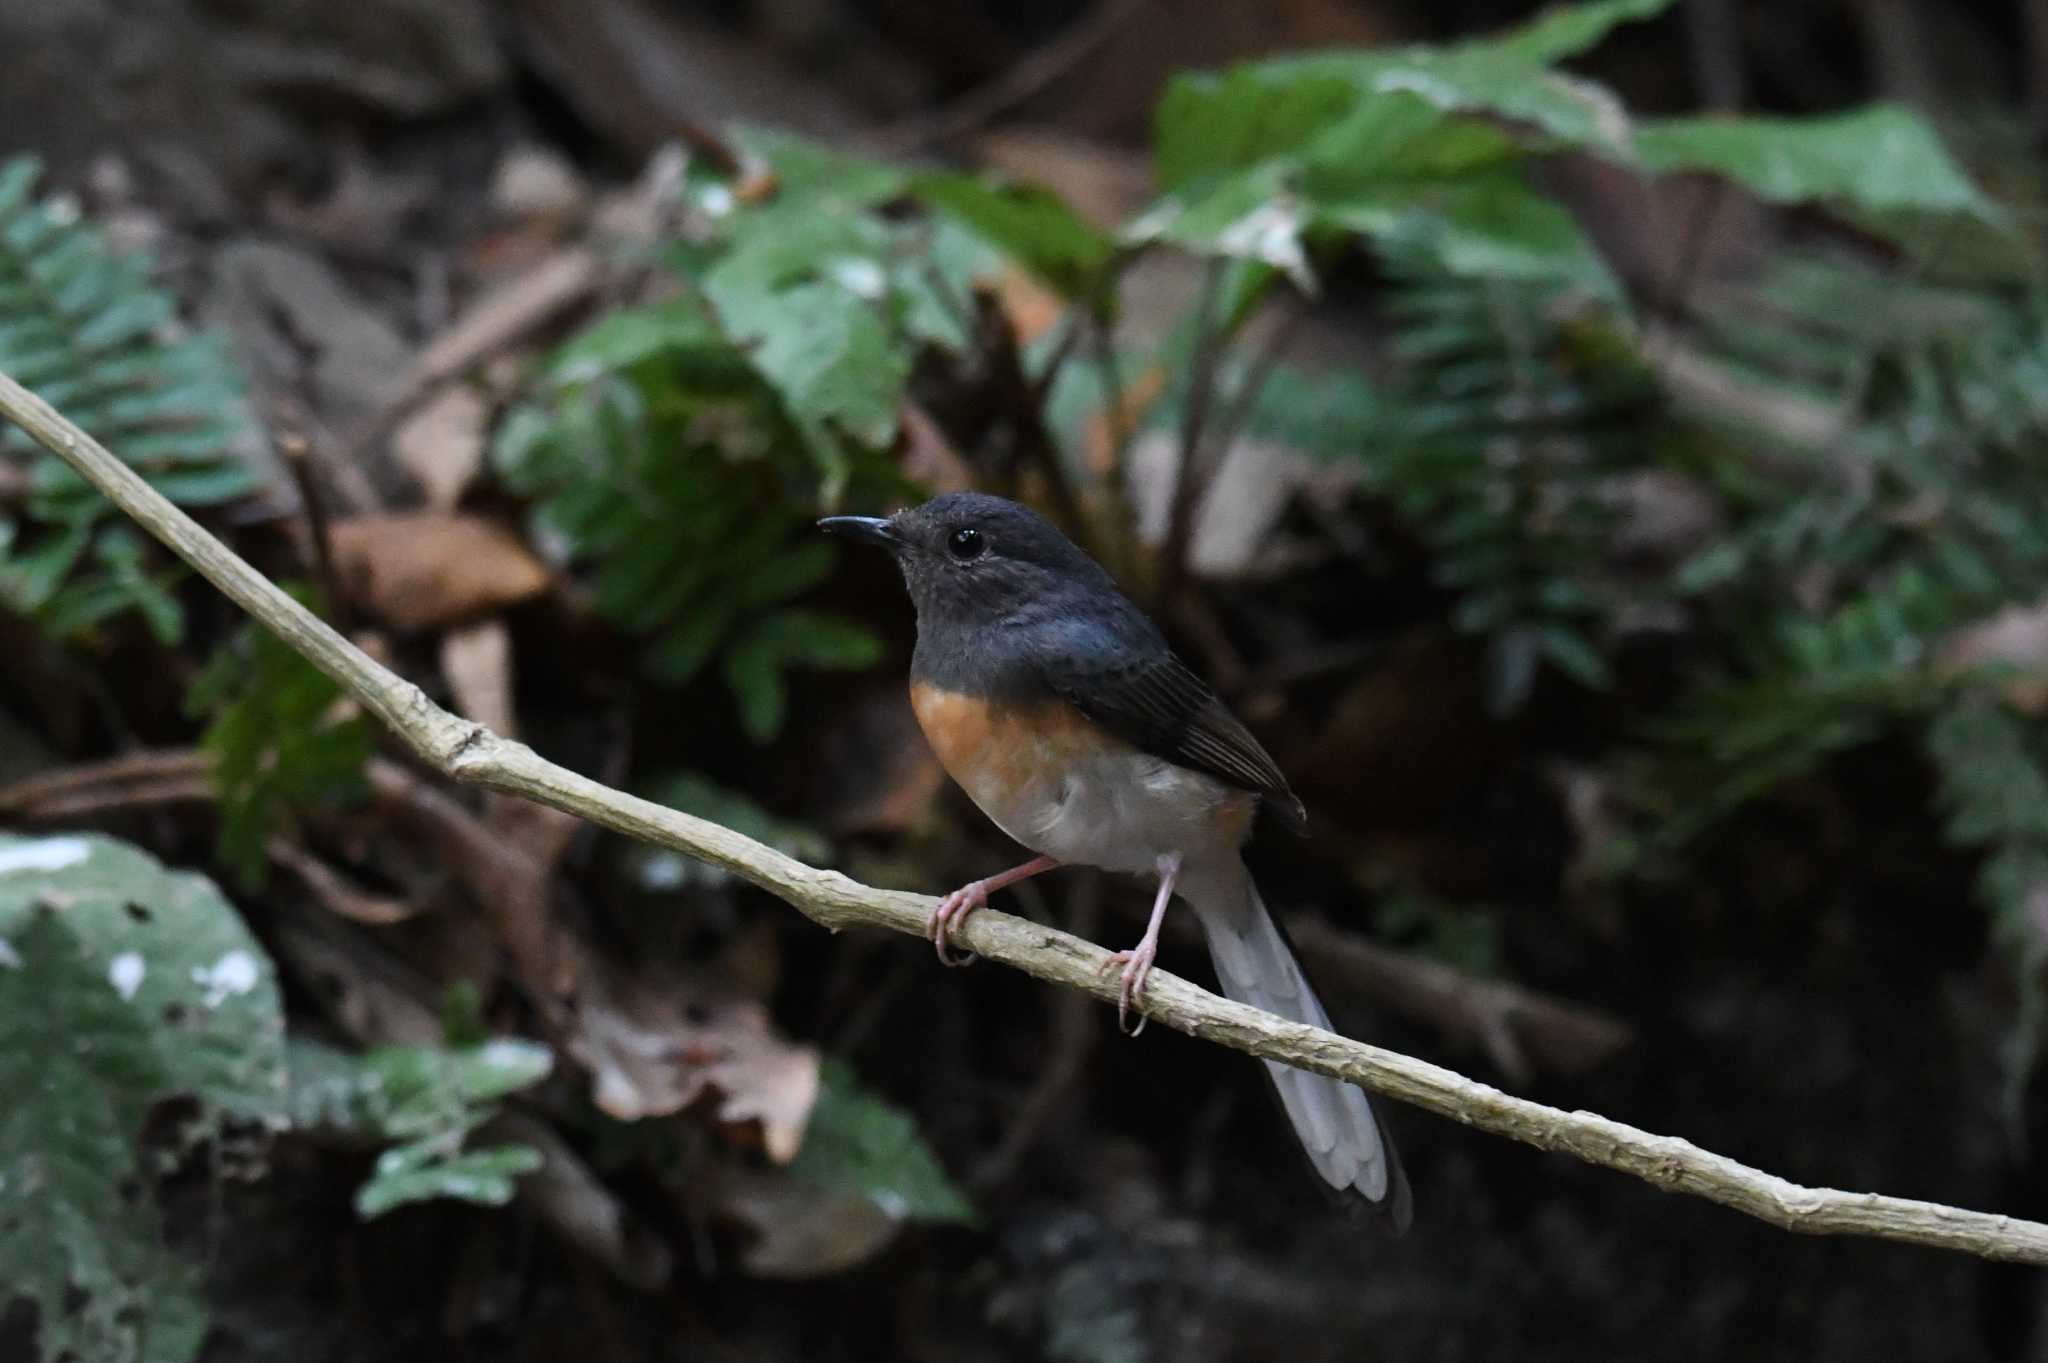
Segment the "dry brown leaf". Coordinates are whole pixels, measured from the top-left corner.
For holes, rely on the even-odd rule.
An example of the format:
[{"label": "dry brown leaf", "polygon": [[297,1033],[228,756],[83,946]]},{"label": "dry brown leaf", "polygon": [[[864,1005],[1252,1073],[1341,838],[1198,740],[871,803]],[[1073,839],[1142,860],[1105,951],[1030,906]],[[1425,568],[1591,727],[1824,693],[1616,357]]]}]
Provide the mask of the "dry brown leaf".
[{"label": "dry brown leaf", "polygon": [[894,1237],[900,1224],[872,1200],[862,1195],[830,1193],[777,1171],[731,1170],[720,1176],[717,1204],[724,1213],[756,1234],[741,1256],[748,1271],[760,1277],[798,1279],[824,1276],[845,1271],[874,1258]]},{"label": "dry brown leaf", "polygon": [[392,443],[395,456],[422,489],[427,507],[439,510],[452,510],[482,466],[490,411],[484,396],[466,385],[446,387],[410,414],[394,432]]},{"label": "dry brown leaf", "polygon": [[330,528],[330,543],[342,586],[355,604],[403,630],[427,630],[457,624],[530,598],[547,589],[551,572],[508,528],[482,517],[430,512],[366,516],[335,522]]},{"label": "dry brown leaf", "polygon": [[495,617],[449,630],[441,639],[440,664],[459,713],[505,737],[514,737],[516,728],[510,633],[502,618]]},{"label": "dry brown leaf", "polygon": [[765,1151],[779,1163],[796,1155],[819,1086],[819,1056],[812,1048],[783,1040],[774,1033],[765,1007],[710,980],[653,982],[594,964],[587,968],[576,1033],[567,1043],[571,1054],[592,1074],[593,1101],[609,1115],[625,1122],[674,1113],[715,1090],[719,1120],[734,1125],[758,1123]]}]

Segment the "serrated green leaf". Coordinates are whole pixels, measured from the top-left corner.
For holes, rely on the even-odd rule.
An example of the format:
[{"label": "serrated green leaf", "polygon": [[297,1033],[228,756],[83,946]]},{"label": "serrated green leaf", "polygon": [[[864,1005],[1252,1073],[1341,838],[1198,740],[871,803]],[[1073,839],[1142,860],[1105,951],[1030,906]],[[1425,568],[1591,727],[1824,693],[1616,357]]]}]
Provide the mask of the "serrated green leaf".
[{"label": "serrated green leaf", "polygon": [[738,340],[749,349],[750,358],[798,419],[836,428],[869,447],[884,447],[895,437],[900,396],[910,370],[909,357],[891,343],[881,315],[875,305],[841,287],[822,283],[800,285],[777,294],[773,301],[757,300],[726,321]]}]

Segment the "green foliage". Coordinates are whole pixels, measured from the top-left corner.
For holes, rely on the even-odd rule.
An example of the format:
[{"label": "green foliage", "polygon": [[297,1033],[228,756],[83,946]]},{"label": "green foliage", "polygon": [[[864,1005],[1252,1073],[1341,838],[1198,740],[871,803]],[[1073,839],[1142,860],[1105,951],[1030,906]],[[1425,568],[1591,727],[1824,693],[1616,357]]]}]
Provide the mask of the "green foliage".
[{"label": "green foliage", "polygon": [[[775,816],[745,795],[696,773],[681,772],[657,780],[641,792],[646,798],[744,835],[796,859],[817,865],[831,860],[832,842],[811,826]],[[728,878],[725,871],[693,860],[669,849],[637,844],[628,849],[638,882],[645,888],[660,891],[677,890],[696,882],[719,882]]]},{"label": "green foliage", "polygon": [[364,768],[374,745],[368,722],[344,702],[341,688],[283,641],[255,624],[244,626],[195,678],[185,702],[189,713],[211,719],[200,745],[214,760],[213,774],[220,796],[219,855],[246,886],[261,885],[267,868],[265,843],[298,805],[351,803],[365,792]]},{"label": "green foliage", "polygon": [[0,1303],[19,1296],[38,1306],[41,1357],[173,1362],[195,1357],[205,1327],[195,1270],[163,1249],[151,1188],[159,1168],[140,1148],[146,1118],[166,1098],[187,1098],[193,1114],[179,1135],[183,1141],[217,1137],[229,1122],[278,1127],[286,1115],[282,1011],[272,965],[232,907],[207,879],[171,871],[128,845],[99,836],[62,835],[30,839],[0,834],[0,1093],[0,1198]]},{"label": "green foliage", "polygon": [[293,1126],[393,1144],[378,1157],[373,1176],[356,1193],[356,1212],[367,1220],[407,1204],[443,1197],[497,1207],[511,1201],[516,1176],[539,1169],[543,1157],[528,1145],[506,1144],[476,1148],[465,1145],[472,1132],[496,1115],[496,1101],[543,1080],[552,1068],[552,1054],[546,1047],[522,1040],[496,1038],[477,1044],[446,1049],[417,1046],[383,1047],[358,1056],[296,1038],[288,1049],[291,1077],[290,1113]]},{"label": "green foliage", "polygon": [[2020,1006],[2006,1045],[2004,1110],[2011,1129],[2021,1131],[2025,1081],[2034,1070],[2048,1025],[2048,991],[2043,988],[2043,969],[2048,966],[2048,931],[2044,931],[2044,908],[2048,908],[2048,765],[2048,745],[2040,728],[1988,703],[1965,701],[1945,709],[1927,729],[1926,745],[1940,777],[1940,800],[1948,812],[1947,835],[1955,843],[1984,851],[1977,890],[1991,916],[1995,938],[2009,965]]},{"label": "green foliage", "polygon": [[953,216],[1067,296],[1089,296],[1105,282],[1116,244],[1087,223],[1056,194],[1035,185],[996,185],[980,178],[955,174],[919,176],[913,188],[924,202]]},{"label": "green foliage", "polygon": [[[0,162],[0,369],[54,404],[182,506],[205,507],[243,497],[256,488],[244,456],[254,435],[242,376],[219,337],[187,337],[178,327],[174,301],[151,284],[153,265],[145,255],[117,252],[68,198],[34,198],[38,164],[24,156]],[[168,588],[174,577],[101,496],[60,461],[42,451],[10,424],[0,429],[0,474],[10,465],[25,474],[26,493],[14,507],[0,491],[0,606],[33,616],[53,638],[73,638],[129,610],[138,611],[159,640],[175,643],[183,629],[182,609]]]},{"label": "green foliage", "polygon": [[924,1140],[910,1116],[863,1086],[846,1063],[828,1059],[822,1067],[819,1093],[807,1125],[803,1145],[789,1168],[792,1175],[831,1192],[864,1195],[897,1220],[972,1224],[976,1214],[965,1194],[952,1182]]}]

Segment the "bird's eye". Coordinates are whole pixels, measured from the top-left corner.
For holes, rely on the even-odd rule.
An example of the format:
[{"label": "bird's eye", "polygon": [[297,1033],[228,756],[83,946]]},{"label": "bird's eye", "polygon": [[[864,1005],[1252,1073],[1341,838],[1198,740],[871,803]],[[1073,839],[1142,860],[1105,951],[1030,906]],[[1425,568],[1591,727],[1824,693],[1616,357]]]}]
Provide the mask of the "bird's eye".
[{"label": "bird's eye", "polygon": [[986,540],[979,530],[970,527],[955,530],[947,541],[948,552],[956,561],[967,562],[980,557],[986,550]]}]

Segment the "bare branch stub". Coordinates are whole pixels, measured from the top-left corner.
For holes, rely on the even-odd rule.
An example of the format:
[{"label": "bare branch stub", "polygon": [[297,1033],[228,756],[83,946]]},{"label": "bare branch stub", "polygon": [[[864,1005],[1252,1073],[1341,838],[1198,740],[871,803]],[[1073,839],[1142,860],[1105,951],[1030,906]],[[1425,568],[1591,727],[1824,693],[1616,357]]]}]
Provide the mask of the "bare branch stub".
[{"label": "bare branch stub", "polygon": [[[834,872],[814,869],[724,827],[634,797],[546,761],[529,749],[440,709],[412,684],[374,662],[149,486],[144,479],[42,400],[0,372],[0,413],[73,468],[255,618],[362,701],[430,763],[457,780],[521,796],[731,870],[830,929],[869,925],[922,937],[930,898],[867,887]],[[1562,1111],[1519,1098],[1437,1066],[1231,1002],[1157,969],[1148,982],[1142,1011],[1167,1026],[1238,1051],[1341,1078],[1479,1129],[1633,1175],[1663,1189],[1699,1196],[1800,1234],[1863,1236],[1964,1252],[1987,1258],[2048,1266],[2048,1224],[1873,1194],[1802,1187],[1672,1137],[1657,1136],[1592,1113]],[[976,954],[1111,1003],[1116,993],[1103,949],[1066,933],[991,909],[968,918],[960,936]]]}]

